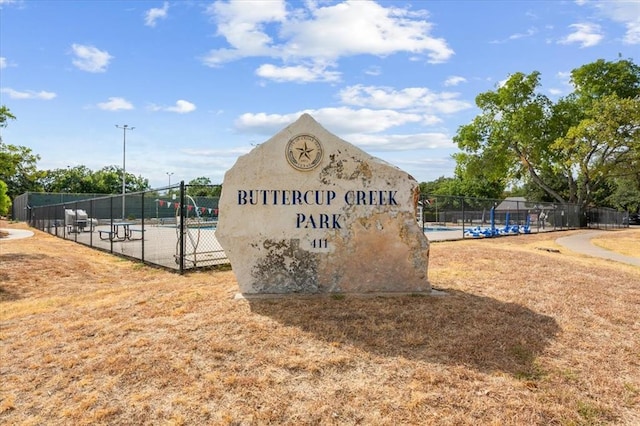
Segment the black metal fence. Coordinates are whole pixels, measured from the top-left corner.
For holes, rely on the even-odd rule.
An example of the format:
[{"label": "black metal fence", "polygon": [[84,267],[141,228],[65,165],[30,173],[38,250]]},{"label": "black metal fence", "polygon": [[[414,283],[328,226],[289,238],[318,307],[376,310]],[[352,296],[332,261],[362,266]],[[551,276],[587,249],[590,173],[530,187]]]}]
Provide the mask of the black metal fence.
[{"label": "black metal fence", "polygon": [[418,221],[421,221],[426,232],[449,231],[459,231],[462,238],[478,238],[583,228],[594,228],[603,229],[622,228],[628,226],[628,213],[608,208],[592,208],[584,209],[575,204],[566,204],[528,201],[517,197],[500,200],[436,195],[421,198]]},{"label": "black metal fence", "polygon": [[[181,184],[143,192],[68,201],[47,205],[24,208],[31,226],[60,237],[113,253],[183,272],[189,269],[229,264],[226,254],[214,235],[218,222],[219,185],[194,186]],[[417,219],[430,240],[495,237],[582,228],[612,229],[628,227],[628,213],[606,208],[581,209],[578,205],[526,201],[520,198],[497,200],[438,195],[421,198]]]},{"label": "black metal fence", "polygon": [[26,192],[14,198],[12,205],[11,218],[16,221],[29,222],[31,214],[31,208],[39,206],[46,206],[54,204],[71,203],[82,200],[109,196],[109,194],[89,193],[54,193],[32,192]]},{"label": "black metal fence", "polygon": [[28,220],[31,226],[51,234],[112,253],[140,260],[144,262],[183,272],[188,269],[228,264],[228,260],[215,235],[218,219],[218,206],[220,186],[210,185],[196,186],[181,184],[149,191],[71,201],[43,206],[30,207]]}]

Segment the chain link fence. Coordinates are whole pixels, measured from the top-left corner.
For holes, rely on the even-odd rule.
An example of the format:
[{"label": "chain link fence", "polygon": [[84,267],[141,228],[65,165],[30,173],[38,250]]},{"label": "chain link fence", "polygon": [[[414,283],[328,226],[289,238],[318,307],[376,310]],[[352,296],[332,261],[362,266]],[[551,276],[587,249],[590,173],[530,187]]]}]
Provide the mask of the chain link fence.
[{"label": "chain link fence", "polygon": [[[186,185],[182,182],[178,185],[143,192],[83,199],[71,198],[62,202],[39,206],[21,205],[19,211],[24,211],[31,226],[51,234],[112,253],[182,272],[189,269],[225,265],[229,262],[215,235],[218,222],[220,185]],[[501,200],[436,195],[420,197],[417,220],[431,241],[504,236],[583,228],[610,229],[628,227],[629,213],[607,208],[581,209],[578,205],[527,201],[522,198],[509,198]]]},{"label": "chain link fence", "polygon": [[451,196],[434,195],[421,197],[417,220],[422,224],[424,230],[431,239],[480,238],[534,233],[583,228],[613,229],[628,227],[628,213],[608,208],[592,208],[584,209],[575,204],[566,204],[528,201],[519,197],[512,197],[501,200]]},{"label": "chain link fence", "polygon": [[218,219],[219,185],[186,185],[182,182],[174,186],[149,191],[71,201],[29,208],[29,222],[33,227],[65,239],[151,264],[183,272],[189,269],[225,265],[230,263],[215,236]]}]

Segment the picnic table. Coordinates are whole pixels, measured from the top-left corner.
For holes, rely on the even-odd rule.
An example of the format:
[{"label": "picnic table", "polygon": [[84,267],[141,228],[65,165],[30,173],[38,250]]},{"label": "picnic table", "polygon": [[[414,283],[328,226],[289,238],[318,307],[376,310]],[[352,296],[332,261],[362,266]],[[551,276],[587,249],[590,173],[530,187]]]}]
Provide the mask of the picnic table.
[{"label": "picnic table", "polygon": [[[122,241],[128,240],[130,241],[143,239],[144,235],[144,229],[140,229],[132,228],[133,223],[127,222],[113,222],[111,225],[109,230],[99,230],[99,237],[101,240]],[[133,235],[140,233],[140,237],[134,238]]]}]

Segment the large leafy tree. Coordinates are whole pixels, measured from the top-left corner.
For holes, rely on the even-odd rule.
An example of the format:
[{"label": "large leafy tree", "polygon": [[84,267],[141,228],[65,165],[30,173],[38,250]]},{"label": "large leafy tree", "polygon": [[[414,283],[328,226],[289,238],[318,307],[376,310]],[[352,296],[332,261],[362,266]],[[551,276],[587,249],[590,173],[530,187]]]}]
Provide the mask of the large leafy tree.
[{"label": "large leafy tree", "polygon": [[0,216],[4,216],[8,214],[12,204],[11,200],[7,194],[7,186],[4,181],[0,180]]},{"label": "large leafy tree", "polygon": [[221,190],[221,185],[213,185],[210,179],[206,177],[199,177],[190,181],[187,185],[187,194],[194,196],[207,196],[211,197],[220,196]]},{"label": "large leafy tree", "polygon": [[621,98],[633,98],[640,95],[640,66],[629,60],[607,61],[601,59],[592,63],[584,65],[572,71],[571,76],[571,80],[575,88],[574,94],[584,102],[594,101],[603,97],[614,94]]},{"label": "large leafy tree", "polygon": [[[42,180],[44,189],[47,192],[82,193],[117,194],[121,193],[122,189],[122,169],[116,166],[107,166],[95,172],[89,169],[85,166],[80,165],[71,168],[48,170],[45,176]],[[148,180],[140,176],[136,176],[126,172],[125,179],[125,187],[127,192],[136,192],[149,189]]]},{"label": "large leafy tree", "polygon": [[[37,169],[36,165],[40,157],[32,152],[30,148],[14,145],[4,143],[0,134],[0,181],[6,182],[6,196],[12,199],[21,194],[28,191],[37,191],[42,190],[38,180],[42,177],[43,173]],[[0,108],[0,129],[7,127],[9,120],[15,120],[16,118],[4,104]]]},{"label": "large leafy tree", "polygon": [[[6,191],[6,195],[12,199],[16,196],[28,191],[37,191],[41,190],[39,180],[43,173],[37,169],[36,164],[40,157],[32,152],[30,148],[14,145],[4,143],[0,135],[0,181],[4,181],[7,187]],[[5,128],[8,124],[9,120],[15,120],[15,117],[6,106],[0,106],[0,128]]]},{"label": "large leafy tree", "polygon": [[457,195],[453,190],[455,183],[455,178],[441,176],[433,181],[425,182],[421,182],[419,185],[420,192],[423,197],[427,197],[435,195]]},{"label": "large leafy tree", "polygon": [[537,92],[540,82],[540,73],[534,72],[528,75],[521,73],[513,74],[498,90],[482,93],[476,97],[476,103],[482,112],[471,123],[460,127],[454,139],[463,152],[456,156],[458,166],[457,174],[471,181],[480,173],[483,179],[495,185],[525,178],[534,182],[557,200],[562,201],[562,196],[545,182],[541,174],[550,168],[555,155],[549,148],[555,137],[549,133],[553,105],[547,97]]},{"label": "large leafy tree", "polygon": [[501,197],[504,193],[507,181],[506,177],[506,170],[502,174],[491,167],[487,167],[486,162],[492,162],[496,159],[489,156],[468,154],[469,153],[458,153],[454,155],[457,163],[455,171],[455,178],[450,185],[451,194],[484,199],[496,199]]},{"label": "large leafy tree", "polygon": [[611,192],[610,187],[614,185],[613,177],[627,176],[640,173],[640,97],[623,99],[614,94],[600,98],[594,101],[583,119],[576,125],[569,128],[566,134],[556,140],[553,147],[564,152],[566,169],[571,170],[572,177],[571,181],[576,183],[572,196],[581,204],[592,202],[602,205]]},{"label": "large leafy tree", "polygon": [[85,166],[76,166],[72,168],[48,170],[42,180],[44,192],[71,193],[93,193],[95,188],[93,181],[92,171]]},{"label": "large leafy tree", "polygon": [[37,161],[41,158],[37,155],[32,153],[31,149],[26,147],[7,144],[0,142],[0,180],[4,181],[8,187],[7,193],[12,199],[16,196],[29,191],[33,192],[42,190],[39,180],[45,173],[37,169]]},{"label": "large leafy tree", "polygon": [[596,202],[603,206],[616,186],[615,177],[637,174],[639,169],[638,148],[640,85],[640,68],[628,59],[611,62],[600,60],[572,71],[572,82],[575,88],[574,92],[554,103],[539,92],[540,75],[537,71],[528,75],[517,73],[511,76],[502,87],[478,95],[475,102],[482,111],[471,123],[460,127],[454,139],[463,152],[456,157],[460,176],[497,179],[501,177],[507,182],[522,182],[543,192],[549,200],[587,205]]},{"label": "large leafy tree", "polygon": [[569,128],[555,141],[553,148],[563,152],[565,168],[570,171],[570,190],[573,201],[583,204],[593,203],[603,205],[622,206],[619,202],[612,203],[611,192],[623,181],[632,185],[630,190],[640,193],[640,67],[629,60],[620,60],[612,62],[600,60],[573,70],[571,79],[575,89],[573,93],[561,101],[569,105],[574,119]]},{"label": "large leafy tree", "polygon": [[[94,190],[93,192],[113,194],[121,193],[122,189],[122,168],[115,166],[106,166],[95,172],[92,177]],[[137,192],[150,189],[148,179],[128,173],[125,173],[125,184],[126,192]]]}]

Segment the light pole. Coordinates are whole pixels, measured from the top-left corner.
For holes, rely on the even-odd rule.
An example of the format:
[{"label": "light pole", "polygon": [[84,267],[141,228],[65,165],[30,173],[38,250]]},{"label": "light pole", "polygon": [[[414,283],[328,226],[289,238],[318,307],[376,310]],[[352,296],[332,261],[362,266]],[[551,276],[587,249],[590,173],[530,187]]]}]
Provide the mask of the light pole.
[{"label": "light pole", "polygon": [[171,184],[171,176],[175,173],[173,172],[166,172],[166,173],[168,176],[169,181],[168,185],[170,188]]},{"label": "light pole", "polygon": [[126,134],[127,130],[134,130],[136,127],[129,127],[126,123],[122,126],[116,125],[115,124],[116,128],[123,129],[123,158],[122,181],[122,219],[125,220],[125,198],[126,188],[125,184],[126,170]]}]

